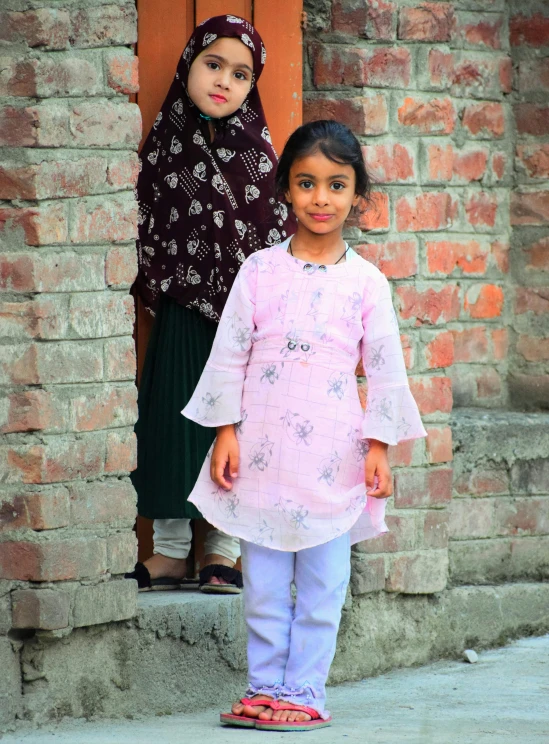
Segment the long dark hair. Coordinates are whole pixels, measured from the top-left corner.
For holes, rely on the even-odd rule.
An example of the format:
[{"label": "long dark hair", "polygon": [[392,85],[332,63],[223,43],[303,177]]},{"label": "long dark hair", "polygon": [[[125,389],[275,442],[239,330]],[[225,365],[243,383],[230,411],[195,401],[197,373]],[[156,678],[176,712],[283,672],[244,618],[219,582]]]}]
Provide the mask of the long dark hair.
[{"label": "long dark hair", "polygon": [[355,173],[355,192],[366,200],[369,196],[371,181],[365,166],[360,144],[350,129],[342,123],[332,120],[316,120],[303,125],[296,129],[289,138],[286,143],[278,164],[275,181],[278,197],[282,198],[289,188],[289,180],[290,170],[295,160],[319,151],[327,158],[333,162],[352,166]]}]

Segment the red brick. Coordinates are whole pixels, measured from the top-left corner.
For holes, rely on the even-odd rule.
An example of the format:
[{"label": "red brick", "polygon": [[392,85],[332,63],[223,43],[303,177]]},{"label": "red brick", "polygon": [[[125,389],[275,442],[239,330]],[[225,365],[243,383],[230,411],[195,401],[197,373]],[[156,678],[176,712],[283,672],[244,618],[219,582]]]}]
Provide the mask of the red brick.
[{"label": "red brick", "polygon": [[502,361],[507,358],[509,343],[508,333],[507,329],[493,329],[491,333],[493,352],[493,357],[495,361]]},{"label": "red brick", "polygon": [[451,227],[457,214],[458,206],[457,200],[447,193],[433,192],[425,192],[414,197],[400,197],[396,203],[396,227],[399,232],[408,232],[442,230]]},{"label": "red brick", "polygon": [[549,339],[537,336],[519,335],[516,348],[518,353],[525,359],[530,362],[540,362],[549,360]]},{"label": "red brick", "polygon": [[522,14],[513,15],[510,19],[510,41],[512,46],[522,46],[526,45],[534,47],[540,47],[549,45],[549,17],[537,12],[529,16]]},{"label": "red brick", "polygon": [[518,134],[527,134],[537,136],[542,136],[549,135],[549,106],[532,103],[520,103],[513,107]]},{"label": "red brick", "polygon": [[104,471],[105,447],[104,436],[89,435],[85,438],[74,440],[58,437],[51,437],[46,444],[39,444],[27,446],[12,446],[7,453],[7,463],[12,472],[14,480],[29,484],[44,483],[57,483],[78,478],[91,478],[101,476]]},{"label": "red brick", "polygon": [[528,263],[525,268],[531,271],[549,271],[549,237],[542,238],[534,243],[526,249],[526,252]]},{"label": "red brick", "polygon": [[103,360],[100,353],[101,342],[69,342],[35,343],[6,347],[6,361],[0,361],[0,384],[30,385],[37,384],[81,382],[93,382],[101,379],[103,372]]},{"label": "red brick", "polygon": [[390,225],[389,210],[389,195],[381,192],[371,192],[368,202],[361,201],[354,213],[351,214],[348,220],[349,226],[356,226],[363,230],[388,230]]},{"label": "red brick", "polygon": [[438,464],[452,461],[453,457],[452,442],[452,429],[448,426],[443,427],[427,427],[428,436],[426,442],[426,447],[429,464]]},{"label": "red brick", "polygon": [[519,62],[519,75],[518,88],[520,93],[539,92],[549,92],[549,58],[543,58]]},{"label": "red brick", "polygon": [[505,119],[503,106],[499,103],[479,103],[467,105],[463,111],[462,120],[462,124],[473,135],[501,137],[505,134]]},{"label": "red brick", "polygon": [[449,530],[451,539],[457,540],[492,537],[493,531],[494,503],[494,499],[454,499],[450,506],[450,511]]},{"label": "red brick", "polygon": [[472,59],[467,55],[462,61],[456,64],[452,82],[452,94],[458,96],[489,97],[498,96],[503,92],[510,92],[510,82],[511,62],[510,58],[484,57],[480,59]]},{"label": "red brick", "polygon": [[549,178],[549,144],[537,143],[536,144],[520,145],[517,146],[517,163],[526,173],[529,178],[545,179]]},{"label": "red brick", "polygon": [[72,524],[79,527],[85,527],[104,523],[114,526],[122,526],[134,523],[136,512],[136,494],[130,482],[116,479],[100,482],[78,483],[69,485],[70,499],[70,519]]},{"label": "red brick", "polygon": [[453,54],[439,49],[430,49],[428,56],[428,60],[429,76],[431,85],[438,88],[446,88],[450,86],[453,80],[455,59]]},{"label": "red brick", "polygon": [[469,46],[497,50],[502,48],[502,28],[503,20],[501,16],[496,16],[492,14],[483,16],[479,16],[470,14],[460,25],[459,30],[460,35]]},{"label": "red brick", "polygon": [[69,524],[69,506],[68,493],[64,487],[55,487],[15,493],[17,494],[0,503],[0,533],[18,529],[30,529],[36,531],[49,530],[64,527]]},{"label": "red brick", "polygon": [[497,196],[488,192],[473,192],[465,201],[465,213],[468,223],[476,227],[494,227],[496,222],[498,207],[498,203]]},{"label": "red brick", "polygon": [[413,465],[414,460],[414,456],[417,450],[418,446],[421,446],[421,440],[406,440],[400,442],[396,445],[389,448],[388,453],[388,457],[391,468],[400,467],[409,467]]},{"label": "red brick", "polygon": [[17,147],[54,147],[66,145],[69,139],[68,124],[68,114],[65,106],[61,104],[50,105],[49,102],[35,106],[27,107],[4,106],[0,108],[0,146]]},{"label": "red brick", "polygon": [[73,204],[71,232],[71,243],[86,243],[120,242],[134,240],[137,235],[137,204],[134,199],[116,195],[108,198],[94,198],[84,199]]},{"label": "red brick", "polygon": [[7,420],[0,428],[0,433],[10,433],[47,430],[55,430],[59,425],[63,425],[65,411],[62,405],[51,392],[39,389],[12,392],[7,398],[9,406]]},{"label": "red brick", "polygon": [[409,146],[398,144],[388,145],[384,144],[374,145],[367,145],[362,148],[365,163],[369,173],[375,183],[408,182],[415,177],[414,154]]},{"label": "red brick", "polygon": [[107,53],[105,57],[106,64],[107,80],[108,86],[118,93],[123,94],[128,94],[135,93],[139,90],[138,75],[138,58],[127,50],[122,51],[115,51]]},{"label": "red brick", "polygon": [[110,535],[107,539],[107,563],[109,572],[113,575],[120,575],[133,570],[137,557],[137,542],[135,532],[126,530]]},{"label": "red brick", "polygon": [[513,65],[511,57],[507,56],[499,60],[499,80],[501,92],[508,94],[512,92],[513,70]]},{"label": "red brick", "polygon": [[340,32],[369,39],[392,41],[396,35],[396,4],[385,0],[362,0],[358,3],[353,0],[335,0],[332,6],[332,29]]},{"label": "red brick", "polygon": [[503,273],[508,273],[509,269],[509,255],[510,247],[508,242],[496,241],[491,244],[492,257],[498,270]]},{"label": "red brick", "polygon": [[136,468],[137,447],[135,435],[133,431],[118,431],[108,433],[107,438],[107,454],[105,468],[105,473],[118,473],[125,474],[132,471]]},{"label": "red brick", "polygon": [[12,593],[12,608],[13,628],[26,629],[54,630],[69,627],[70,595],[64,592],[50,589],[19,589]]},{"label": "red brick", "polygon": [[450,181],[454,179],[460,182],[470,182],[482,179],[485,173],[488,160],[488,149],[482,149],[463,151],[456,151],[452,145],[428,145],[427,150],[429,165],[429,179],[435,181]]},{"label": "red brick", "polygon": [[92,431],[109,428],[132,425],[137,418],[137,409],[136,400],[137,390],[134,384],[126,386],[119,386],[101,389],[94,393],[88,392],[77,397],[72,398],[70,404],[70,419],[72,431]]},{"label": "red brick", "polygon": [[68,314],[68,318],[71,334],[81,339],[90,338],[98,338],[133,333],[134,325],[134,311],[135,305],[134,300],[131,296],[120,293],[102,293],[90,298],[80,294],[71,297]]},{"label": "red brick", "polygon": [[20,166],[16,165],[8,165],[0,166],[0,198],[9,200],[16,199],[41,199],[62,197],[83,196],[101,190],[105,191],[107,162],[101,158],[81,158],[77,160],[43,161],[39,163]]},{"label": "red brick", "polygon": [[428,172],[427,181],[443,182],[450,181],[453,175],[453,169],[455,154],[454,146],[450,144],[444,145],[432,145],[427,145]]},{"label": "red brick", "polygon": [[61,203],[40,207],[16,208],[10,207],[0,208],[0,239],[3,233],[7,242],[9,238],[8,233],[13,231],[17,234],[24,233],[25,244],[33,246],[62,243],[67,241],[68,222],[65,204]]},{"label": "red brick", "polygon": [[137,256],[134,246],[117,246],[108,251],[105,262],[105,283],[110,287],[121,288],[131,286],[137,274]]},{"label": "red brick", "polygon": [[539,190],[541,191],[518,192],[511,193],[511,214],[510,216],[512,225],[545,225],[549,224],[549,190]]},{"label": "red brick", "polygon": [[526,499],[497,500],[495,504],[495,512],[496,534],[505,536],[512,535],[541,535],[549,533],[549,498],[534,498],[530,497]]},{"label": "red brick", "polygon": [[452,331],[455,345],[455,363],[468,363],[472,362],[479,363],[487,363],[490,359],[487,329],[483,327],[476,326],[459,331]]},{"label": "red brick", "polygon": [[502,287],[491,284],[485,284],[483,285],[475,285],[469,288],[465,295],[464,302],[464,308],[471,318],[478,319],[489,319],[501,316],[504,304],[504,293]]},{"label": "red brick", "polygon": [[136,365],[135,344],[133,338],[123,337],[106,340],[104,345],[105,367],[105,380],[115,381],[122,380],[134,380],[136,372]]},{"label": "red brick", "polygon": [[448,367],[452,365],[454,361],[454,337],[450,331],[441,331],[432,336],[430,340],[424,344],[424,353],[428,369],[438,369]]},{"label": "red brick", "polygon": [[95,7],[78,9],[72,13],[72,36],[71,40],[74,46],[81,47],[102,47],[111,45],[120,46],[134,44],[137,40],[136,6],[132,3],[121,5],[103,5]]},{"label": "red brick", "polygon": [[413,369],[415,362],[415,357],[413,341],[412,337],[406,334],[401,334],[400,337],[404,358],[405,366],[407,370]]},{"label": "red brick", "polygon": [[339,99],[325,98],[303,99],[303,123],[320,119],[327,119],[345,122],[356,135],[378,135],[387,132],[388,126],[388,115],[386,99],[383,93],[356,98]]},{"label": "red brick", "polygon": [[471,472],[466,472],[454,478],[454,487],[457,493],[475,496],[484,496],[489,494],[498,495],[509,493],[509,475],[505,467],[498,466],[485,469],[475,463]]},{"label": "red brick", "polygon": [[413,128],[417,133],[426,134],[451,134],[455,128],[456,114],[452,101],[448,98],[425,101],[410,97],[406,97],[398,110],[398,119],[401,125]]},{"label": "red brick", "polygon": [[410,380],[410,388],[414,398],[422,415],[426,415],[434,413],[450,413],[452,410],[452,388],[450,379],[447,377],[412,377]]},{"label": "red brick", "polygon": [[3,84],[0,88],[4,95],[41,98],[75,96],[96,95],[102,91],[102,79],[99,66],[95,65],[93,60],[72,55],[70,57],[46,56],[15,61],[10,70],[4,76]]},{"label": "red brick", "polygon": [[69,123],[74,146],[81,147],[131,148],[136,150],[141,138],[141,115],[137,105],[123,101],[117,102],[111,102],[90,100],[76,105],[69,114]]},{"label": "red brick", "polygon": [[485,173],[488,159],[488,151],[484,149],[465,152],[457,152],[453,164],[453,172],[456,177],[462,181],[468,182],[481,180]]},{"label": "red brick", "polygon": [[352,567],[350,585],[353,596],[358,596],[372,592],[383,590],[385,585],[385,561],[383,556],[369,556],[353,553],[352,558]]},{"label": "red brick", "polygon": [[124,153],[121,157],[111,160],[108,165],[107,170],[107,184],[117,190],[135,189],[139,172],[139,161],[136,153]]},{"label": "red brick", "polygon": [[412,550],[416,547],[416,523],[413,515],[387,515],[386,522],[390,531],[373,540],[367,540],[360,543],[355,547],[355,551],[368,554],[391,553]]},{"label": "red brick", "polygon": [[64,9],[57,10],[52,8],[40,8],[35,10],[29,10],[22,12],[5,12],[0,15],[0,40],[11,42],[25,42],[30,47],[42,47],[46,49],[62,49],[68,47],[70,30],[70,19],[68,11]]},{"label": "red brick", "polygon": [[503,391],[502,378],[496,370],[491,368],[486,368],[476,374],[477,397],[481,399],[495,399],[500,397]]},{"label": "red brick", "polygon": [[24,581],[57,581],[93,577],[103,574],[106,569],[106,547],[104,541],[96,538],[75,540],[52,540],[48,542],[35,543],[22,541],[11,541],[0,543],[0,578]]},{"label": "red brick", "polygon": [[447,3],[426,2],[415,8],[401,8],[399,18],[398,38],[402,40],[443,42],[451,39],[455,23],[454,13],[452,5]]},{"label": "red brick", "polygon": [[322,45],[315,45],[313,49],[313,73],[315,85],[319,87],[331,87],[340,85],[361,87],[365,86],[384,87],[406,87],[410,84],[411,64],[410,52],[403,48],[391,48],[377,47],[371,50]]},{"label": "red brick", "polygon": [[464,274],[482,275],[486,272],[489,253],[488,247],[474,239],[467,241],[426,241],[426,249],[428,272],[434,274],[450,275],[457,269]]},{"label": "red brick", "polygon": [[491,161],[492,171],[494,177],[498,180],[504,179],[507,162],[507,157],[505,153],[501,152],[493,153]]},{"label": "red brick", "polygon": [[418,273],[418,248],[416,240],[406,240],[402,241],[382,243],[367,243],[353,247],[362,257],[376,265],[387,278],[393,279],[410,277]]},{"label": "red brick", "polygon": [[66,254],[59,253],[51,254],[41,252],[24,254],[10,253],[0,254],[0,290],[19,292],[55,292],[93,290],[99,290],[104,288],[104,258],[98,253],[86,255],[70,253]]},{"label": "red brick", "polygon": [[417,552],[412,555],[399,555],[394,557],[389,568],[385,588],[387,592],[397,592],[407,594],[430,594],[442,591],[446,587],[448,571],[448,557],[447,550],[433,551]]},{"label": "red brick", "polygon": [[447,548],[448,544],[449,530],[449,517],[448,512],[445,508],[444,510],[430,510],[425,513],[424,524],[423,544],[426,548],[435,549],[440,549]]},{"label": "red brick", "polygon": [[459,288],[454,285],[448,285],[438,290],[430,287],[422,292],[414,286],[410,285],[397,286],[396,292],[401,317],[406,320],[412,318],[416,320],[415,325],[445,323],[459,318]]},{"label": "red brick", "polygon": [[514,310],[516,314],[523,314],[528,312],[532,312],[536,315],[543,315],[549,312],[549,287],[519,287],[515,288],[515,303]]}]

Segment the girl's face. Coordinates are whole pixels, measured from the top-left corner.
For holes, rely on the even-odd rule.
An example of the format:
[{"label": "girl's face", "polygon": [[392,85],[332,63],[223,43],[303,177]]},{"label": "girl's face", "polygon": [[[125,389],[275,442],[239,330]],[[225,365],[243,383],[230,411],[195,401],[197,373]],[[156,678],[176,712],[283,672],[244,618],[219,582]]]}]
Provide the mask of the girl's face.
[{"label": "girl's face", "polygon": [[352,166],[334,163],[319,151],[294,161],[290,169],[289,188],[285,195],[287,201],[291,203],[299,225],[313,233],[323,235],[342,229],[352,207],[359,203],[360,196],[355,193],[356,176]]},{"label": "girl's face", "polygon": [[246,98],[251,88],[253,71],[253,57],[249,48],[236,38],[222,37],[213,42],[195,59],[190,68],[187,86],[189,96],[202,113],[213,118],[220,118],[228,116],[238,110]]}]

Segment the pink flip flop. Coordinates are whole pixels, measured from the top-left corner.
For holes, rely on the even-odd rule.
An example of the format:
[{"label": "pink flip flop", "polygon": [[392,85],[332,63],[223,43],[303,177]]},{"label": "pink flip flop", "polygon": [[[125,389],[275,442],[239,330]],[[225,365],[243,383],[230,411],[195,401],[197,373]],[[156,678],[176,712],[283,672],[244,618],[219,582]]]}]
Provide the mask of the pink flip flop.
[{"label": "pink flip flop", "polygon": [[[221,723],[234,726],[248,728],[254,728],[258,719],[252,717],[248,717],[231,713],[220,713],[220,719]],[[252,700],[244,697],[240,702],[245,705],[270,707],[274,700],[270,699],[264,699]]]},{"label": "pink flip flop", "polygon": [[284,721],[266,721],[255,719],[255,728],[260,730],[293,731],[304,731],[331,726],[332,718],[322,719],[319,714],[315,709],[305,706],[301,706],[281,701],[281,702],[273,700],[268,705],[274,710],[293,710],[303,712],[311,716],[311,720],[299,722],[297,721],[292,722]]}]

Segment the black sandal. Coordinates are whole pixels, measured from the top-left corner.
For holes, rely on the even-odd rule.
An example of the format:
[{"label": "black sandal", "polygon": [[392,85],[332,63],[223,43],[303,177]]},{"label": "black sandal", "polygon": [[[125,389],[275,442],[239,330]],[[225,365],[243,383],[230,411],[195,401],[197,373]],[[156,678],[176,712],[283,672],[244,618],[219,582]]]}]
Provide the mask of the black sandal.
[{"label": "black sandal", "polygon": [[[221,594],[238,594],[242,593],[243,583],[242,573],[237,569],[217,564],[213,564],[205,567],[199,572],[199,590],[204,593]],[[223,584],[210,584],[209,580],[214,577],[220,578],[228,583]]]},{"label": "black sandal", "polygon": [[178,579],[170,577],[159,577],[151,580],[150,572],[142,562],[137,562],[133,571],[125,574],[123,578],[136,580],[138,584],[138,592],[159,591],[165,591],[185,589],[196,589],[199,584],[198,579]]}]

